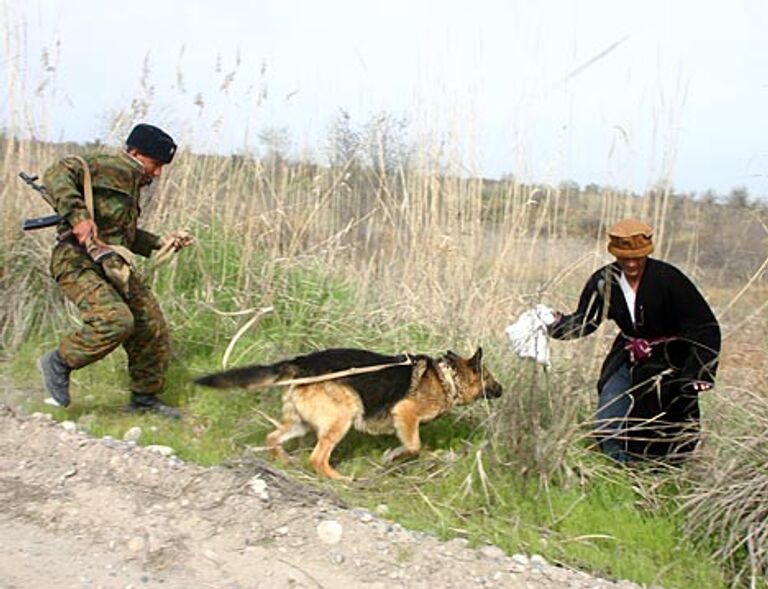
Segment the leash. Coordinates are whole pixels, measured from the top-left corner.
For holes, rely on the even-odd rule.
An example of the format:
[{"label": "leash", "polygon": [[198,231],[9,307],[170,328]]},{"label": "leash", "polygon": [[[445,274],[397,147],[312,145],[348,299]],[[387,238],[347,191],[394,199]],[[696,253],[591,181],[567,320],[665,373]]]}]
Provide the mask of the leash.
[{"label": "leash", "polygon": [[361,367],[354,367],[344,370],[312,377],[305,377],[276,382],[266,385],[262,385],[263,387],[270,386],[286,386],[310,384],[339,379],[344,377],[376,372],[394,367],[414,365],[414,362],[407,353],[406,358],[403,362]]}]

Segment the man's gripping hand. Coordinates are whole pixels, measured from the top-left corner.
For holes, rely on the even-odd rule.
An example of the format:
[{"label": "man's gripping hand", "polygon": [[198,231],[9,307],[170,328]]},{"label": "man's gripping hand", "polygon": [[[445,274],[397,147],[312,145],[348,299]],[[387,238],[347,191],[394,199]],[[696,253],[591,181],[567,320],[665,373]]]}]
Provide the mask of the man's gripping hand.
[{"label": "man's gripping hand", "polygon": [[95,238],[97,233],[95,222],[91,219],[84,219],[73,226],[71,230],[80,245],[85,245],[87,241]]},{"label": "man's gripping hand", "polygon": [[188,232],[184,230],[178,230],[169,233],[160,238],[160,246],[153,257],[156,264],[161,264],[168,260],[173,254],[184,248],[194,245],[195,241],[194,237]]},{"label": "man's gripping hand", "polygon": [[175,252],[187,247],[193,245],[195,241],[193,236],[188,232],[184,230],[176,230],[178,231],[173,231],[165,235],[161,238],[161,245],[160,250],[171,250]]}]

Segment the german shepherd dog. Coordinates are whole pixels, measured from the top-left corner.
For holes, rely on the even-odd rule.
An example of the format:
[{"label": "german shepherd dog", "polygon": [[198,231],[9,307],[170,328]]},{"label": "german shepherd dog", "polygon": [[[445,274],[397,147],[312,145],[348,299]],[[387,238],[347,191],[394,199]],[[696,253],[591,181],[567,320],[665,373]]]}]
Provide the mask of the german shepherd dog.
[{"label": "german shepherd dog", "polygon": [[320,475],[336,479],[345,479],[330,464],[331,453],[351,427],[372,434],[396,434],[402,445],[385,452],[383,458],[386,463],[401,457],[418,454],[421,447],[419,424],[439,417],[455,406],[469,403],[479,398],[498,398],[502,393],[502,387],[482,363],[482,347],[470,359],[463,358],[451,351],[437,358],[421,355],[384,355],[361,349],[328,349],[267,365],[247,366],[205,376],[195,380],[197,384],[219,388],[239,387],[250,389],[282,384],[289,387],[283,395],[282,423],[266,437],[267,448],[273,457],[285,459],[287,455],[281,446],[285,441],[304,435],[310,428],[316,433],[317,441],[310,459],[312,466]]}]

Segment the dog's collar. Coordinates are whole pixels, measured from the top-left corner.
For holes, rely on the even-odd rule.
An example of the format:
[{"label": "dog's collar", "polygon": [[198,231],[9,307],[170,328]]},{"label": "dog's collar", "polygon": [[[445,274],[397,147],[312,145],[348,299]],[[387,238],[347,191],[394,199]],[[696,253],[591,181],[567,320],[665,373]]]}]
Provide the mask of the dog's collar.
[{"label": "dog's collar", "polygon": [[441,356],[435,364],[438,377],[447,394],[448,399],[451,406],[457,405],[460,400],[460,392],[461,390],[459,378],[453,365],[447,357]]},{"label": "dog's collar", "polygon": [[427,367],[427,361],[423,359],[420,359],[412,363],[413,367],[411,374],[411,380],[409,388],[409,394],[415,391],[418,387],[421,382],[421,380],[426,371]]}]

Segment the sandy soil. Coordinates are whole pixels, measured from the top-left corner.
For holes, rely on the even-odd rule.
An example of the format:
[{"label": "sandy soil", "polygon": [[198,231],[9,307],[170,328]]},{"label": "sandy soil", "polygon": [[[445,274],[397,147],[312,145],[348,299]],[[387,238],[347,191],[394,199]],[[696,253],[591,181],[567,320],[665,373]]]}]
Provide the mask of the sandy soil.
[{"label": "sandy soil", "polygon": [[344,507],[334,496],[289,479],[266,463],[251,461],[231,467],[206,468],[182,462],[164,448],[142,447],[131,441],[89,438],[71,422],[55,423],[45,414],[22,415],[14,406],[14,396],[5,391],[0,415],[0,589],[97,588],[109,589],[180,588],[254,589],[279,588],[468,589],[494,587],[542,589],[568,588],[599,589],[633,589],[636,584],[609,581],[551,565],[538,556],[506,555],[494,545],[470,550],[462,540],[443,542],[424,534],[410,532],[372,513]]}]

